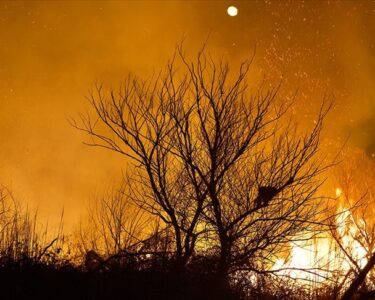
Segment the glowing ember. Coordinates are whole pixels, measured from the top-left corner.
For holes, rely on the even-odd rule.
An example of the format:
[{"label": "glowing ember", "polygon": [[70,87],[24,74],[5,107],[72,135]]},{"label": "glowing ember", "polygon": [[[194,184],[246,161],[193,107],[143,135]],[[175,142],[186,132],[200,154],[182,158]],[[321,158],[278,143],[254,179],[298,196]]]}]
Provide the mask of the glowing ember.
[{"label": "glowing ember", "polygon": [[336,197],[340,197],[342,193],[342,190],[340,188],[336,188]]}]

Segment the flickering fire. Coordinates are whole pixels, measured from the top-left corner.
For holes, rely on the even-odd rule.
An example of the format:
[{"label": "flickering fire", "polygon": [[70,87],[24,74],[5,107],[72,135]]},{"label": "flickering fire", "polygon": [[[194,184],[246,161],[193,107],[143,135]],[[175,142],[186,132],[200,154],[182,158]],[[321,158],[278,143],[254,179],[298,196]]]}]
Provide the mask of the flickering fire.
[{"label": "flickering fire", "polygon": [[[367,256],[368,252],[358,239],[360,233],[360,229],[364,224],[364,220],[360,218],[355,218],[350,208],[340,204],[337,210],[337,216],[335,220],[336,226],[337,237],[342,247],[328,234],[314,239],[308,239],[305,241],[291,243],[290,255],[288,259],[281,258],[276,261],[272,270],[278,270],[278,273],[289,276],[296,279],[318,282],[322,282],[329,278],[333,271],[339,271],[346,273],[353,268],[352,259],[361,268],[365,266],[368,260]],[[341,188],[336,188],[336,197],[342,200],[343,192]]]}]

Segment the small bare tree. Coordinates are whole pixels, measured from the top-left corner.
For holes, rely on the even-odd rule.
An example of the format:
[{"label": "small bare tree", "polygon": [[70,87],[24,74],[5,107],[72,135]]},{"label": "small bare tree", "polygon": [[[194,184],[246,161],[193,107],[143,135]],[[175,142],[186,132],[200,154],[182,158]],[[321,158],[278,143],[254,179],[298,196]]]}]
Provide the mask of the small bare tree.
[{"label": "small bare tree", "polygon": [[122,185],[119,189],[108,189],[101,197],[92,199],[88,208],[88,215],[87,222],[80,225],[80,247],[85,254],[93,250],[99,254],[109,256],[116,255],[125,250],[129,251],[136,247],[146,235],[145,230],[149,219],[146,214],[131,202],[126,196],[126,187]]},{"label": "small bare tree", "polygon": [[317,178],[327,167],[318,156],[320,134],[324,118],[330,107],[323,105],[310,134],[299,137],[293,123],[288,120],[288,110],[294,101],[277,102],[279,86],[266,92],[261,88],[254,94],[249,93],[248,74],[252,59],[242,63],[236,75],[229,71],[229,65],[221,61],[216,61],[201,50],[194,61],[189,61],[179,46],[175,55],[163,72],[155,78],[144,81],[130,76],[118,92],[105,93],[99,84],[89,98],[96,117],[83,116],[80,123],[72,122],[75,127],[89,134],[92,139],[87,144],[113,150],[129,158],[134,164],[134,175],[130,182],[133,200],[142,208],[155,215],[173,229],[177,263],[181,266],[185,265],[194,252],[197,241],[205,243],[219,256],[217,271],[224,280],[228,273],[239,268],[259,269],[258,259],[268,259],[289,242],[299,238],[300,233],[311,229],[317,224],[321,225],[315,193],[322,182]]}]

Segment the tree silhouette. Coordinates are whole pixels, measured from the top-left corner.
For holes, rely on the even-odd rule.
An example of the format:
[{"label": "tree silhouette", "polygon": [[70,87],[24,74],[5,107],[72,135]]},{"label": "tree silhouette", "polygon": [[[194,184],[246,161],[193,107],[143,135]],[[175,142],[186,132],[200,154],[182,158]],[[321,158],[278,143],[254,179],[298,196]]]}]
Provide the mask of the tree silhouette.
[{"label": "tree silhouette", "polygon": [[291,241],[301,239],[301,233],[312,232],[318,224],[322,231],[321,209],[316,192],[321,183],[319,177],[327,168],[323,158],[318,155],[320,135],[324,118],[331,106],[323,103],[310,134],[299,135],[295,125],[289,118],[289,109],[295,101],[277,101],[280,85],[267,91],[262,87],[252,94],[248,85],[248,74],[253,59],[242,62],[236,74],[230,72],[229,65],[206,54],[204,47],[193,61],[189,61],[182,48],[178,46],[176,52],[164,70],[155,78],[144,80],[129,75],[119,91],[104,92],[102,85],[97,85],[89,97],[95,116],[82,116],[80,122],[72,121],[73,126],[89,134],[91,138],[86,144],[115,151],[129,158],[133,165],[133,173],[128,182],[131,189],[130,197],[138,206],[161,219],[166,226],[173,229],[176,264],[182,268],[188,263],[198,245],[205,244],[205,249],[218,257],[216,271],[225,285],[228,274],[240,270],[265,271],[264,266]]}]

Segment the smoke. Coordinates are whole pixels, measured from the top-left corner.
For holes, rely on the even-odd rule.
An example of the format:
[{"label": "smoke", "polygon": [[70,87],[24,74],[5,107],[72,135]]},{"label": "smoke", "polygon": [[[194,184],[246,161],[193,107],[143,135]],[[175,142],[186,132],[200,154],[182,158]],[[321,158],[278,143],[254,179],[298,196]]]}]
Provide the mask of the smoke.
[{"label": "smoke", "polygon": [[[265,77],[269,83],[283,82],[280,100],[298,90],[298,103],[295,109],[296,116],[308,127],[325,94],[335,99],[335,107],[327,121],[325,137],[339,142],[350,136],[350,146],[363,148],[370,155],[375,152],[375,114],[373,81],[374,71],[375,8],[373,2],[332,2],[310,1],[303,2],[257,1],[157,1],[99,2],[76,1],[20,2],[0,2],[0,90],[1,182],[12,186],[24,199],[28,199],[47,216],[58,219],[63,205],[68,223],[73,224],[81,213],[91,192],[120,177],[126,162],[122,157],[102,150],[89,148],[81,144],[85,137],[70,127],[65,118],[79,114],[87,108],[85,97],[93,83],[97,81],[116,88],[129,71],[145,77],[161,68],[173,52],[176,43],[185,37],[185,46],[189,53],[194,53],[209,36],[209,49],[214,55],[221,56],[235,64],[257,50],[253,67],[255,88],[258,79]],[[239,10],[238,16],[230,17],[225,13],[228,5],[236,5]]]}]

